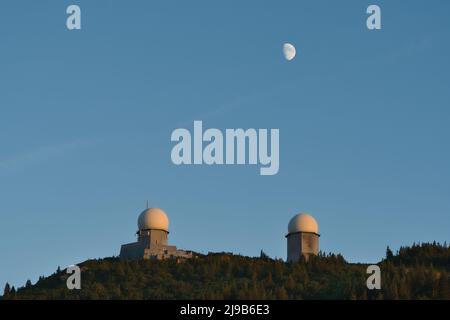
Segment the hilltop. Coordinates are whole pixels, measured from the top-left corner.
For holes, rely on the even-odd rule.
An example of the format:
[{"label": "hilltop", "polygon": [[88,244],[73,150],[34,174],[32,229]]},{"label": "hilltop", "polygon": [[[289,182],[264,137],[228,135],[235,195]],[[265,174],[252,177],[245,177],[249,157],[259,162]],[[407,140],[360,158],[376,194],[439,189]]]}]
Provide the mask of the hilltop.
[{"label": "hilltop", "polygon": [[349,263],[340,255],[322,253],[306,262],[290,263],[269,258],[262,252],[260,258],[255,258],[227,253],[211,253],[207,255],[196,254],[196,258],[183,261],[171,260],[161,260],[122,261],[117,258],[108,258],[85,261],[79,265],[82,271],[81,290],[68,290],[66,286],[67,273],[59,269],[53,274],[47,277],[41,277],[34,285],[29,282],[17,290],[7,287],[3,299],[450,299],[450,248],[445,244],[428,243],[402,248],[395,254],[388,248],[384,259],[379,264],[382,276],[382,289],[378,291],[369,291],[366,287],[366,264],[357,264]]}]

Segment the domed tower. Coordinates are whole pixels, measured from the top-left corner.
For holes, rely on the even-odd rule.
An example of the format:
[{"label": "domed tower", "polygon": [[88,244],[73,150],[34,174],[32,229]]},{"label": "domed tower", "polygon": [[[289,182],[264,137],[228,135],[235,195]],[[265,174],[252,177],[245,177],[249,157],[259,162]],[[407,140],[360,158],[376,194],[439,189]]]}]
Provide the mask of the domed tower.
[{"label": "domed tower", "polygon": [[147,247],[155,245],[167,245],[168,241],[169,225],[169,220],[167,216],[164,211],[158,208],[150,208],[145,210],[139,215],[138,220],[138,229],[137,233],[138,237],[138,241],[143,243]]},{"label": "domed tower", "polygon": [[173,245],[168,245],[169,224],[169,220],[165,212],[158,208],[148,208],[139,215],[137,223],[138,225],[138,231],[135,233],[139,236],[137,242],[130,243],[122,245],[120,251],[120,258],[126,260],[149,259],[164,259],[168,258],[185,259],[192,258],[193,254],[192,253],[177,249],[177,247]]},{"label": "domed tower", "polygon": [[310,214],[300,213],[293,217],[288,224],[288,234],[286,235],[287,241],[287,262],[294,262],[299,261],[302,254],[308,261],[309,255],[318,255],[319,245],[318,225],[315,219]]}]

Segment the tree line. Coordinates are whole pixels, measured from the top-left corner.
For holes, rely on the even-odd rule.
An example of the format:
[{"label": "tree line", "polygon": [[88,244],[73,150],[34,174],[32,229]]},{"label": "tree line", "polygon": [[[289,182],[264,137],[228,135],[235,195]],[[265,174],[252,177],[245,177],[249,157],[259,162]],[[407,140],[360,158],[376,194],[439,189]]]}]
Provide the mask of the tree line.
[{"label": "tree line", "polygon": [[367,273],[367,264],[349,263],[340,255],[321,253],[315,257],[294,263],[287,263],[280,259],[271,259],[262,250],[260,257],[249,257],[227,253],[211,253],[207,255],[196,254],[195,258],[186,260],[167,259],[159,261],[155,260],[123,261],[117,258],[107,258],[87,261],[79,265],[82,271],[81,290],[68,290],[66,284],[68,275],[58,267],[55,273],[47,277],[41,277],[34,285],[28,280],[25,286],[16,289],[6,283],[3,299],[450,299],[450,249],[447,244],[423,243],[401,248],[394,254],[388,246],[386,256],[379,264],[381,271],[381,290],[368,290],[366,285]]}]

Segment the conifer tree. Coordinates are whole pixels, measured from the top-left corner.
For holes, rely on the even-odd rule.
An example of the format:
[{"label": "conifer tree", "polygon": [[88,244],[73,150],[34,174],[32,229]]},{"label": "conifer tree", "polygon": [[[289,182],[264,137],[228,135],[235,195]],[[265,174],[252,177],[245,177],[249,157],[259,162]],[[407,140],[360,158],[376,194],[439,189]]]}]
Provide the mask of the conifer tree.
[{"label": "conifer tree", "polygon": [[4,291],[3,296],[5,297],[9,295],[11,290],[9,283],[7,282],[4,288]]}]

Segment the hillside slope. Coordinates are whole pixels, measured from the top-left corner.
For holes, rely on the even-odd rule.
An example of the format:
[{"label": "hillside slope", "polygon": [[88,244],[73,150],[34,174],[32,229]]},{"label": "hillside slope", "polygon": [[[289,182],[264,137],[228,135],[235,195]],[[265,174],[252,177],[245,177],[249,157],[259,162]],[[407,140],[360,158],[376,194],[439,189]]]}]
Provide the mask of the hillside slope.
[{"label": "hillside slope", "polygon": [[382,278],[382,290],[370,291],[366,289],[367,265],[347,263],[340,255],[321,255],[312,259],[308,262],[288,263],[268,258],[263,253],[260,259],[224,253],[200,255],[193,259],[180,262],[174,260],[154,261],[121,261],[116,258],[89,260],[79,264],[81,268],[81,290],[68,290],[66,286],[67,275],[64,270],[59,270],[49,277],[41,277],[35,285],[28,282],[26,286],[12,291],[8,287],[3,299],[450,299],[449,283],[450,269],[450,250],[447,245],[431,244],[424,244],[400,249],[396,256],[388,249],[386,258],[380,263]]}]

